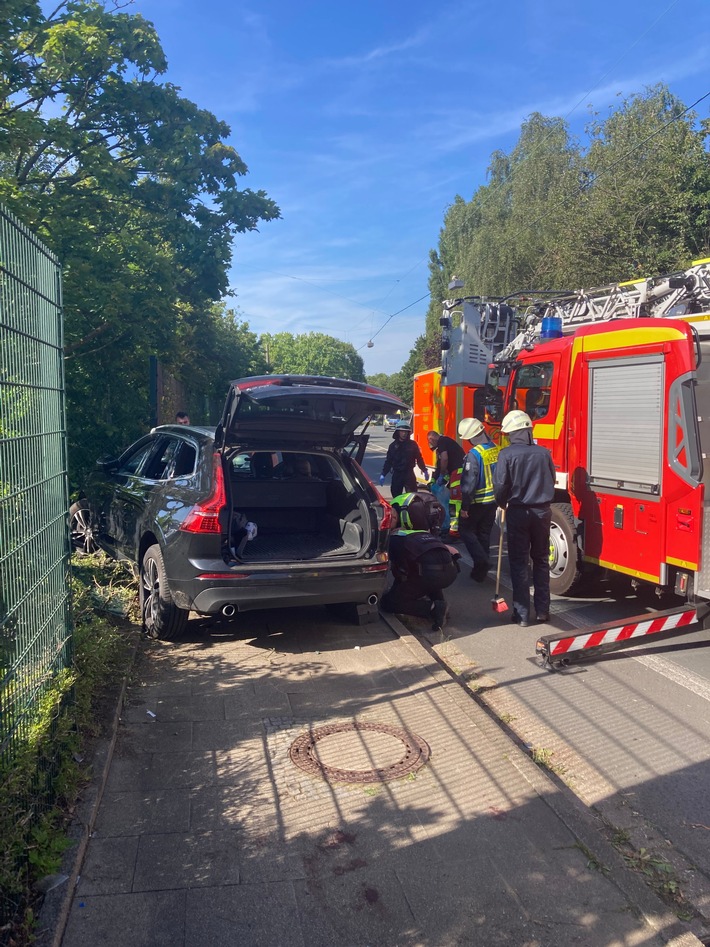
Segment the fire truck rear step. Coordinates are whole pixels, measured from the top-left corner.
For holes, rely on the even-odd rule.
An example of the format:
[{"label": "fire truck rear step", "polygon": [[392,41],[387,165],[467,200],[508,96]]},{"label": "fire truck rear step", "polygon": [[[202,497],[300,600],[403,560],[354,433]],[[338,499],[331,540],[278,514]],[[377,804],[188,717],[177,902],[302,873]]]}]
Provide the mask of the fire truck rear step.
[{"label": "fire truck rear step", "polygon": [[562,632],[540,636],[536,644],[536,653],[543,658],[543,667],[555,670],[614,651],[648,644],[651,637],[655,642],[688,633],[690,626],[698,624],[702,629],[710,615],[710,603],[702,602],[663,611],[643,614],[620,621],[610,622],[584,631]]}]

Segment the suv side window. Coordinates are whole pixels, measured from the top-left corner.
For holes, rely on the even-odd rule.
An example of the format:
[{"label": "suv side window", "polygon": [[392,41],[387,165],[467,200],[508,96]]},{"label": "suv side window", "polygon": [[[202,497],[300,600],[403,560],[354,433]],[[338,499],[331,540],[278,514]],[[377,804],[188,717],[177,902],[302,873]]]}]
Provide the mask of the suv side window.
[{"label": "suv side window", "polygon": [[148,457],[152,452],[155,446],[155,441],[151,440],[140,445],[123,459],[117,471],[119,475],[140,475]]},{"label": "suv side window", "polygon": [[[172,437],[162,438],[156,451],[152,458],[146,465],[143,476],[150,480],[161,481],[175,477],[178,463],[187,465],[187,472],[191,472],[194,467],[195,449],[181,439]],[[183,448],[186,448],[184,461],[182,460]]]},{"label": "suv side window", "polygon": [[197,456],[197,452],[194,446],[182,440],[175,457],[171,476],[176,478],[188,476],[194,473]]}]

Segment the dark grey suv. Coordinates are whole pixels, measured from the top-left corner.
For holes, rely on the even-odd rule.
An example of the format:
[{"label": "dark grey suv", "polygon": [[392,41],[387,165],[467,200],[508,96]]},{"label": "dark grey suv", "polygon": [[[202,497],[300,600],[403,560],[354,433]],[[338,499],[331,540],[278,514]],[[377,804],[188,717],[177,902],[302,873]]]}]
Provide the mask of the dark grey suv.
[{"label": "dark grey suv", "polygon": [[98,463],[99,473],[84,498],[70,509],[74,546],[88,550],[97,544],[111,556],[132,561],[139,576],[141,613],[147,635],[172,640],[184,630],[189,613],[230,616],[245,610],[282,606],[349,603],[360,621],[372,616],[386,579],[391,510],[360,467],[368,435],[356,432],[370,415],[405,408],[396,397],[366,384],[314,376],[263,376],[233,381],[218,429],[167,424],[155,429],[130,447],[117,459]]}]

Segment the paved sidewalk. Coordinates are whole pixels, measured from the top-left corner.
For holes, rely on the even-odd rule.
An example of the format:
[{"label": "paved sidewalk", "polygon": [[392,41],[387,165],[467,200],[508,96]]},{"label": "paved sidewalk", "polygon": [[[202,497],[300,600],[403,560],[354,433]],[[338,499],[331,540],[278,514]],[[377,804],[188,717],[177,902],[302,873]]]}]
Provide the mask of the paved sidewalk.
[{"label": "paved sidewalk", "polygon": [[[248,614],[232,626],[191,622],[191,640],[174,644],[144,643],[129,690],[108,775],[64,924],[42,941],[65,947],[189,947],[251,945],[320,947],[400,945],[523,945],[527,947],[695,945],[699,943],[607,845],[588,812],[533,764],[401,624],[380,622],[362,628],[334,623],[323,609]],[[296,766],[288,752],[296,738],[322,726],[328,727],[305,762],[360,774],[356,783],[329,782]],[[419,770],[406,772],[425,752],[416,740],[402,741],[400,729],[425,741],[432,755]],[[363,784],[366,773],[391,767],[399,778]],[[375,728],[340,729],[355,721]]]}]

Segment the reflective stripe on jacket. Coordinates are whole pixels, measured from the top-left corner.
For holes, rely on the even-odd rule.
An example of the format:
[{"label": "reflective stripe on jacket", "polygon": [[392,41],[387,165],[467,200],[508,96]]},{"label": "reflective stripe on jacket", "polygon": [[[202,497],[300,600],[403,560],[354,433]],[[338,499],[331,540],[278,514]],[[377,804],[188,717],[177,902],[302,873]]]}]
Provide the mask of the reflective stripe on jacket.
[{"label": "reflective stripe on jacket", "polygon": [[478,483],[472,497],[472,503],[491,503],[495,502],[493,486],[493,475],[500,450],[498,446],[491,444],[474,446],[473,449],[480,457]]},{"label": "reflective stripe on jacket", "polygon": [[449,477],[449,483],[448,485],[450,493],[450,500],[461,500],[461,480],[462,468],[458,468],[450,472]]}]

